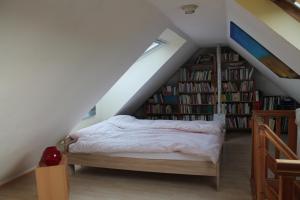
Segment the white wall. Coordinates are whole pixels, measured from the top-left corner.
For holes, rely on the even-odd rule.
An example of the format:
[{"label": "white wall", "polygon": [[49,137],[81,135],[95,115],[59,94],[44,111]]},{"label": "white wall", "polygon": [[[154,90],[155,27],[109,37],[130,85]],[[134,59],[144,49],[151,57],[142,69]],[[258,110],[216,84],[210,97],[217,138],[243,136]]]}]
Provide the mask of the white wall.
[{"label": "white wall", "polygon": [[[288,42],[266,24],[260,20],[255,16],[240,5],[234,0],[227,0],[227,23],[228,33],[229,35],[229,22],[232,21],[242,28],[246,32],[260,43],[267,49],[289,66],[300,75],[300,52],[295,46]],[[233,48],[238,52],[256,67],[258,71],[259,71],[276,85],[289,96],[293,97],[295,99],[300,103],[300,92],[299,88],[300,84],[300,80],[292,79],[284,79],[277,76],[260,62],[234,41],[228,36],[229,44]],[[268,14],[268,9],[264,11]],[[280,10],[275,12],[284,12]],[[294,28],[290,27],[290,31]]]},{"label": "white wall", "polygon": [[276,86],[272,80],[268,79],[269,78],[263,75],[263,74],[256,70],[254,74],[255,86],[256,89],[262,91],[263,93],[263,95],[270,96],[284,96],[287,94],[282,90],[277,86],[277,84]]},{"label": "white wall", "polygon": [[124,72],[134,63],[144,50],[164,30],[172,24],[155,8],[142,0],[92,0],[88,1],[76,0],[29,0],[25,1],[17,0],[3,0],[0,4],[0,94],[0,135],[1,139],[0,152],[0,184],[30,168],[35,166],[45,146],[54,144],[71,130],[80,119],[105,93]]},{"label": "white wall", "polygon": [[299,21],[292,17],[286,12],[281,8],[271,1],[267,0],[235,0],[238,4],[247,9],[247,11],[253,15],[263,23],[267,25],[275,32],[283,38],[290,44],[294,47],[300,50],[300,42],[299,38],[300,30]]},{"label": "white wall", "polygon": [[[146,83],[150,84],[149,81],[158,71],[160,68],[164,68],[166,63],[169,59],[174,58],[173,56],[182,46],[187,41],[169,29],[167,29],[157,38],[167,43],[158,48],[153,51],[141,56],[122,76],[110,89],[100,100],[96,105],[96,115],[82,121],[78,125],[75,129],[82,128],[106,119],[118,113],[125,104],[133,98],[136,94]],[[145,96],[149,96],[151,94],[144,94]],[[137,104],[133,105],[136,106]]]}]

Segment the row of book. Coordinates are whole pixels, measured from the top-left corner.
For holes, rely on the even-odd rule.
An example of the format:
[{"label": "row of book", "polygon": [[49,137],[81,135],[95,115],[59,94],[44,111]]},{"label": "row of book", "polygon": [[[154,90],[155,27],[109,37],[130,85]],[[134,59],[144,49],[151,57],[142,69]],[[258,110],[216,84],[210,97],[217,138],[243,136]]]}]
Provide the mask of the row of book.
[{"label": "row of book", "polygon": [[203,113],[208,114],[212,114],[213,112],[213,108],[214,110],[213,106],[199,106],[183,105],[179,105],[179,113],[184,114],[201,114]]},{"label": "row of book", "polygon": [[148,99],[148,103],[151,104],[177,104],[178,100],[177,102],[178,98],[177,100],[177,94],[176,96],[172,95],[171,96],[169,95],[166,96],[161,93],[157,93],[152,96],[152,97]]},{"label": "row of book", "polygon": [[146,108],[146,113],[149,114],[172,114],[174,109],[173,109],[172,105],[168,105],[154,104],[147,104],[145,110]]},{"label": "row of book", "polygon": [[189,64],[203,64],[212,63],[213,61],[213,56],[208,54],[202,54],[198,55],[200,54],[196,55],[198,54],[194,55],[189,61]]},{"label": "row of book", "polygon": [[148,103],[163,104],[164,103],[164,99],[162,94],[160,93],[156,93],[158,94],[154,94],[151,98],[148,99]]},{"label": "row of book", "polygon": [[222,113],[227,114],[251,114],[251,109],[252,105],[249,103],[238,103],[234,104],[223,104],[221,105],[221,109]]},{"label": "row of book", "polygon": [[[287,133],[288,131],[288,118],[286,117],[281,117],[280,122],[281,125],[280,130],[281,133]],[[270,118],[269,121],[269,126],[271,130],[275,131],[276,123],[276,119],[274,118]]]},{"label": "row of book", "polygon": [[180,115],[182,116],[174,115],[170,115],[168,116],[147,116],[147,119],[155,120],[159,119],[170,120],[181,120],[190,121],[199,120],[212,121],[213,119],[213,115]]},{"label": "row of book", "polygon": [[293,99],[289,97],[283,96],[264,96],[262,101],[262,109],[265,110],[274,110],[278,109],[291,110],[291,109],[293,110],[300,107],[300,105]]},{"label": "row of book", "polygon": [[164,86],[162,89],[162,94],[165,96],[176,96],[177,94],[177,87],[175,86],[167,85],[169,86]]},{"label": "row of book", "polygon": [[178,86],[178,92],[187,93],[205,92],[214,92],[214,87],[209,83],[195,83],[189,82],[191,83],[179,83]]},{"label": "row of book", "polygon": [[189,70],[185,68],[181,68],[179,73],[180,75],[180,81],[210,81],[212,77],[212,72],[211,70],[195,71],[189,71]]},{"label": "row of book", "polygon": [[222,91],[225,92],[247,92],[252,91],[254,86],[254,82],[252,81],[243,81],[239,83],[235,82],[228,82],[222,83]]},{"label": "row of book", "polygon": [[254,68],[252,66],[251,68],[247,67],[239,67],[237,68],[227,68],[224,70],[222,70],[221,77],[222,75],[222,80],[226,81],[235,80],[251,80],[253,77]]},{"label": "row of book", "polygon": [[221,95],[221,101],[224,102],[234,102],[245,101],[249,102],[251,101],[252,103],[253,99],[253,94],[252,92],[240,93],[242,92],[237,92],[235,93],[226,93]]},{"label": "row of book", "polygon": [[[295,109],[300,107],[300,105],[293,99],[289,97],[283,96],[264,96],[262,99],[262,109],[265,110],[281,110],[279,109],[288,110],[295,110]],[[288,118],[286,117],[281,117],[280,122],[281,125],[280,130],[281,133],[287,133],[288,129]],[[273,130],[275,131],[276,124],[276,120],[275,118],[271,118],[270,120],[269,118],[269,127]]]},{"label": "row of book", "polygon": [[179,98],[179,104],[194,104],[192,105],[199,104],[212,104],[214,100],[214,96],[212,95],[207,94],[203,94],[197,93],[199,94],[191,95],[180,95]]},{"label": "row of book", "polygon": [[249,128],[249,118],[247,117],[227,117],[226,120],[226,127],[230,129],[241,128]]},{"label": "row of book", "polygon": [[279,105],[280,105],[281,97],[282,96],[272,96],[268,97],[263,97],[263,110],[276,110]]},{"label": "row of book", "polygon": [[212,121],[213,119],[213,115],[182,115],[184,116],[180,116],[180,120],[184,120],[189,121],[199,120]]},{"label": "row of book", "polygon": [[[149,98],[148,101],[149,104],[177,104],[178,102],[181,104],[211,104],[213,103],[215,99],[213,94],[200,94],[202,93],[193,94],[189,95],[185,94],[180,95],[177,100],[177,96],[164,96],[163,94],[159,93],[153,95],[152,98]],[[221,101],[224,102],[236,102],[243,101],[252,102],[253,100],[253,93],[251,92],[236,92],[234,93],[226,93],[221,95]],[[263,103],[263,109],[266,110],[271,110],[277,107],[273,105],[278,105],[279,104],[273,102],[274,98],[268,99],[264,98]],[[255,95],[255,97],[254,101],[258,101],[259,99],[259,95]]]},{"label": "row of book", "polygon": [[234,52],[230,51],[231,52],[223,52],[221,55],[221,60],[224,62],[236,62],[240,60],[239,54],[238,54]]}]

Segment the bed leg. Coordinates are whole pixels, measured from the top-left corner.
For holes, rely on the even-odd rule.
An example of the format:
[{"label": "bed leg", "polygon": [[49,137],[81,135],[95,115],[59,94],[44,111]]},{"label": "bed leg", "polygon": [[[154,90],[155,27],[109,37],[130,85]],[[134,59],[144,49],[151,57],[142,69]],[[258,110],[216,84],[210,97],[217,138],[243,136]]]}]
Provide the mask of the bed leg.
[{"label": "bed leg", "polygon": [[220,177],[218,176],[216,176],[216,190],[219,191],[220,189]]},{"label": "bed leg", "polygon": [[68,167],[71,175],[75,175],[75,170],[76,172],[75,168],[75,165],[73,164],[69,164]]},{"label": "bed leg", "polygon": [[220,163],[218,163],[216,169],[216,190],[219,191],[220,187]]}]

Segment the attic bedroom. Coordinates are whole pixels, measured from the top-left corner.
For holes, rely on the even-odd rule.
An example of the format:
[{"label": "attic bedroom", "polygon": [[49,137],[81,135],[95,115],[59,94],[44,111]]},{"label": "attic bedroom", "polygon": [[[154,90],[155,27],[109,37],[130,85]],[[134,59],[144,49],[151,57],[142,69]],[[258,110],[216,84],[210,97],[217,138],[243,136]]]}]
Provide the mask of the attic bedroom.
[{"label": "attic bedroom", "polygon": [[0,0],[0,48],[1,52],[0,67],[0,134],[1,138],[0,153],[0,199],[7,200],[125,199],[132,200],[168,200],[197,199],[232,200],[265,199],[300,200],[300,194],[300,136],[300,37],[300,0],[194,0],[190,1],[176,0],[95,0],[91,1],[73,0],[26,0]]}]

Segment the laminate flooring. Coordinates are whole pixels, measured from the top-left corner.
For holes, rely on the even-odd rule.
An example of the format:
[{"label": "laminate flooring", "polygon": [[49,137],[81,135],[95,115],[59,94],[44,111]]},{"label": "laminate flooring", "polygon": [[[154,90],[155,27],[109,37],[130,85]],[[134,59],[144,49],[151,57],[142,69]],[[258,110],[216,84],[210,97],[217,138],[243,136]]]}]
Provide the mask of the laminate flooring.
[{"label": "laminate flooring", "polygon": [[[215,179],[210,177],[176,175],[152,173],[135,172],[92,168],[85,167],[78,170],[74,176],[70,176],[71,200],[251,200],[250,178],[251,156],[251,133],[229,133],[224,144],[222,165],[221,166],[221,183],[219,192],[215,190]],[[5,185],[0,188],[0,200],[33,200],[37,199],[34,173],[30,173]]]}]

